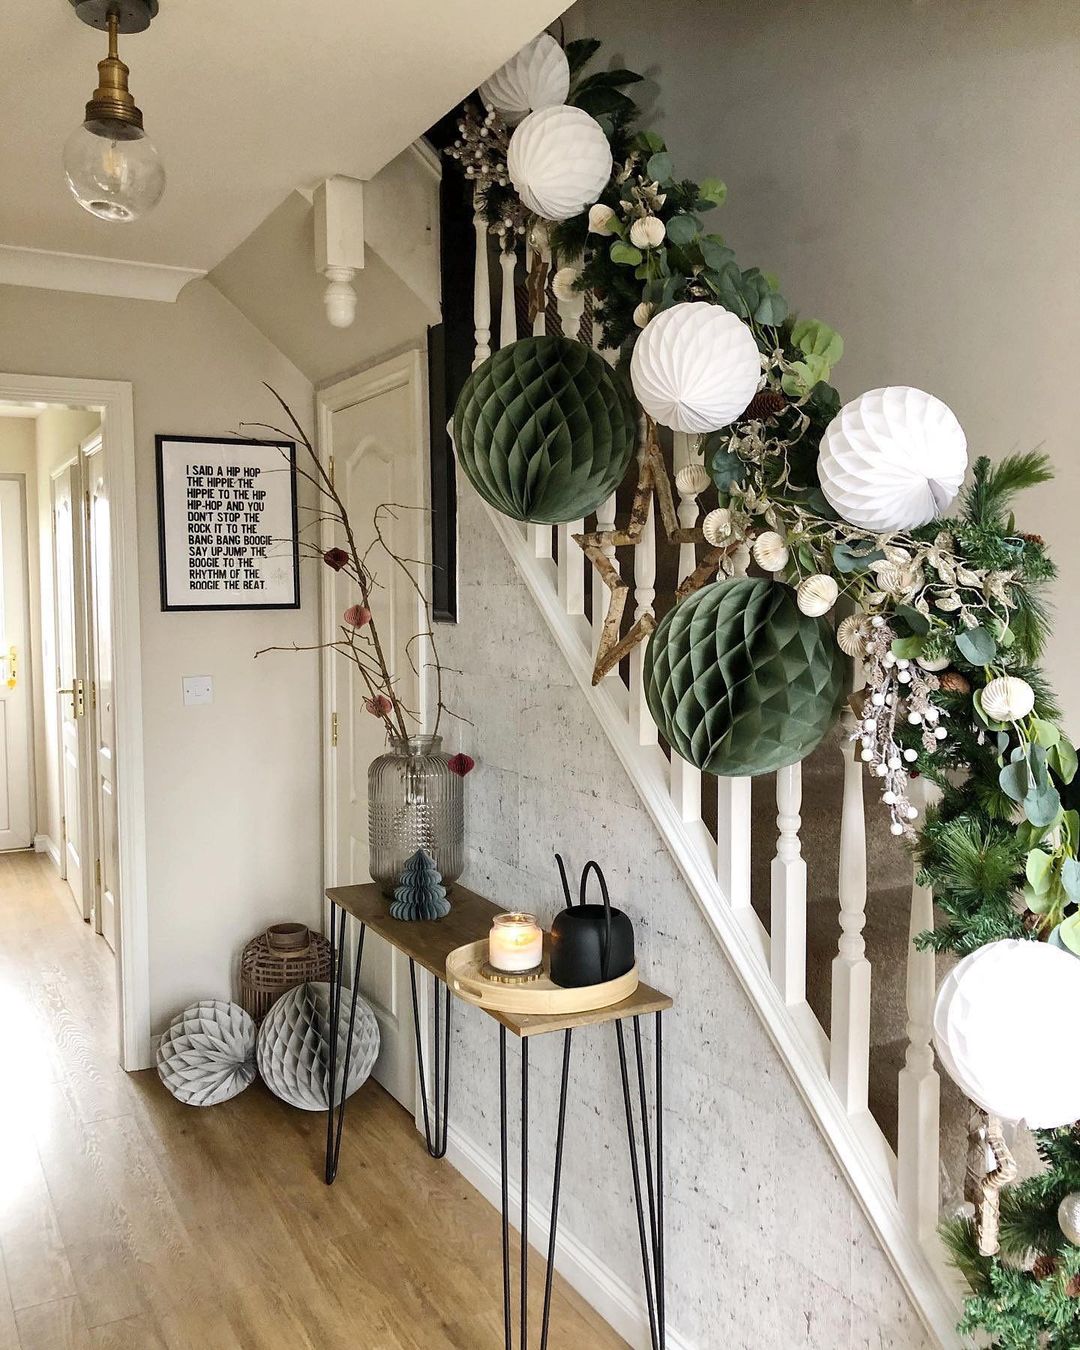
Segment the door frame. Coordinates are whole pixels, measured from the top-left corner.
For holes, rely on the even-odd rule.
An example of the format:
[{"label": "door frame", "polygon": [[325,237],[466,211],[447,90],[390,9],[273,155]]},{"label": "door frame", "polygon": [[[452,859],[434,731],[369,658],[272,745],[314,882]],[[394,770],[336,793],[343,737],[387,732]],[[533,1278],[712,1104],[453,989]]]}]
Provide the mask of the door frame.
[{"label": "door frame", "polygon": [[38,602],[39,598],[33,594],[31,580],[32,560],[30,550],[29,515],[30,508],[27,475],[21,472],[0,472],[0,481],[12,481],[18,484],[20,499],[20,524],[23,567],[24,640],[22,664],[26,672],[26,686],[28,693],[26,725],[30,837],[29,849],[35,849],[39,824],[37,817],[37,772],[35,734],[36,725],[37,689],[34,677],[34,666],[38,656],[37,646],[34,641],[31,605]]},{"label": "door frame", "polygon": [[[332,416],[359,401],[402,387],[408,389],[423,498],[420,504],[425,510],[430,509],[429,439],[427,414],[426,353],[421,346],[398,353],[316,392],[317,435],[316,448],[320,456],[331,443]],[[336,750],[334,746],[331,721],[336,705],[338,685],[338,654],[324,648],[320,653],[322,710],[323,872],[325,887],[342,884],[337,874],[338,825],[335,786]],[[334,607],[333,574],[320,568],[320,643],[334,641],[339,621]],[[422,1027],[428,1029],[431,997],[427,980],[417,980],[418,1009]],[[419,680],[419,713],[424,719],[432,705],[430,678]],[[320,549],[325,550],[335,543],[332,522],[324,519],[320,527]],[[422,1101],[417,1092],[414,1114],[418,1130],[422,1127]],[[425,1029],[425,1065],[432,1065],[431,1037]],[[425,553],[430,551],[430,531],[424,531]],[[324,924],[329,921],[329,904],[324,899]]]},{"label": "door frame", "polygon": [[112,583],[110,602],[114,660],[119,861],[119,910],[116,954],[119,1058],[121,1067],[130,1072],[153,1064],[149,990],[149,965],[141,655],[136,494],[136,462],[132,387],[130,382],[0,373],[0,401],[37,402],[94,410],[102,414],[102,453],[109,494]]}]

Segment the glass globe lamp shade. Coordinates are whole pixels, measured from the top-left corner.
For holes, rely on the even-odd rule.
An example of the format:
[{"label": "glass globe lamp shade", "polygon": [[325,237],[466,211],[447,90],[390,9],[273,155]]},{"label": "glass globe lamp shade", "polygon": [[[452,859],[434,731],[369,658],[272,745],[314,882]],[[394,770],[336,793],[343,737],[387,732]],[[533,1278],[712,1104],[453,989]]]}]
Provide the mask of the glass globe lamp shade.
[{"label": "glass globe lamp shade", "polygon": [[110,222],[126,222],[136,220],[155,206],[163,194],[165,186],[165,171],[156,148],[140,127],[114,121],[87,121],[78,127],[67,140],[63,153],[63,165],[68,186],[78,203],[91,214]]}]

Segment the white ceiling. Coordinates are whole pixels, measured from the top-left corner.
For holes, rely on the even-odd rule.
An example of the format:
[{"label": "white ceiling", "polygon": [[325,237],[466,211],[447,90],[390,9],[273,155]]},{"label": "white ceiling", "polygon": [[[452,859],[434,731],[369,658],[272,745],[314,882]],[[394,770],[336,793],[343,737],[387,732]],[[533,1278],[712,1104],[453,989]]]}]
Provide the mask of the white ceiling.
[{"label": "white ceiling", "polygon": [[0,49],[4,54],[4,77],[0,84],[0,183],[0,244],[209,270],[243,240],[293,191],[339,173],[367,180],[564,8],[566,0],[319,0],[161,0],[160,13],[147,32],[121,38],[120,53],[131,68],[131,88],[166,166],[168,185],[162,203],[143,220],[125,226],[98,221],[77,207],[63,180],[60,153],[96,83],[96,63],[105,53],[104,35],[79,23],[68,0],[6,0],[0,8]]}]

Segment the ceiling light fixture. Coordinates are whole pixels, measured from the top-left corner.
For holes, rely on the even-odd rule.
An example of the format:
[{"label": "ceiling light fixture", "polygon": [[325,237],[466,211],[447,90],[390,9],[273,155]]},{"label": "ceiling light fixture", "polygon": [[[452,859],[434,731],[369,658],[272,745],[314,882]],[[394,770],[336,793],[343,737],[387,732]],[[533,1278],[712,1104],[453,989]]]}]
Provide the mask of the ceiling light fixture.
[{"label": "ceiling light fixture", "polygon": [[165,173],[159,155],[143,130],[143,116],[128,88],[129,69],[117,56],[117,34],[144,31],[158,12],[158,0],[71,0],[78,19],[95,28],[109,31],[109,55],[98,63],[98,86],[86,106],[85,119],[66,142],[62,159],[68,185],[77,202],[88,212],[109,222],[135,221],[155,206],[165,190]]}]

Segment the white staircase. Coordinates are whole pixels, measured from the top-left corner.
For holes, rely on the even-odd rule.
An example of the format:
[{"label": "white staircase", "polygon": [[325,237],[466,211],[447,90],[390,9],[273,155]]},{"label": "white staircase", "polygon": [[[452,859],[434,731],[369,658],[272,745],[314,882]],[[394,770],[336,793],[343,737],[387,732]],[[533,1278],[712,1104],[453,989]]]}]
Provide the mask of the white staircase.
[{"label": "white staircase", "polygon": [[[961,1300],[959,1279],[948,1267],[936,1233],[939,1207],[939,1082],[930,1041],[935,979],[934,956],[907,945],[907,1049],[898,1084],[897,1152],[867,1108],[871,1061],[870,1008],[872,969],[863,938],[867,899],[866,838],[862,790],[863,767],[852,742],[844,739],[837,952],[832,963],[832,1002],[828,1028],[821,1025],[807,1001],[807,873],[800,842],[802,775],[799,763],[776,774],[776,842],[770,877],[768,930],[755,913],[751,892],[751,780],[704,780],[699,771],[664,750],[643,696],[643,644],[630,655],[628,682],[617,667],[594,687],[591,673],[609,593],[571,536],[586,528],[611,528],[616,514],[614,496],[599,508],[594,521],[555,526],[522,525],[491,510],[492,522],[543,615],[581,689],[645,804],[822,1131],[917,1309],[944,1347],[962,1344],[955,1331]],[[513,284],[529,261],[506,251],[491,259],[485,222],[477,215],[474,301],[475,365],[518,336]],[[656,551],[653,514],[633,555],[632,620],[652,611],[656,596]],[[932,895],[912,884],[910,934],[933,926]],[[565,335],[580,334],[583,304],[581,298],[557,306]],[[695,498],[681,495],[679,523],[692,526],[699,512]],[[675,436],[675,469],[691,458],[687,437]],[[694,547],[681,545],[679,578],[694,568]],[[497,332],[490,287],[493,275],[499,284]],[[545,332],[546,316],[539,313],[533,331]],[[852,713],[843,713],[846,731],[855,726]]]}]

